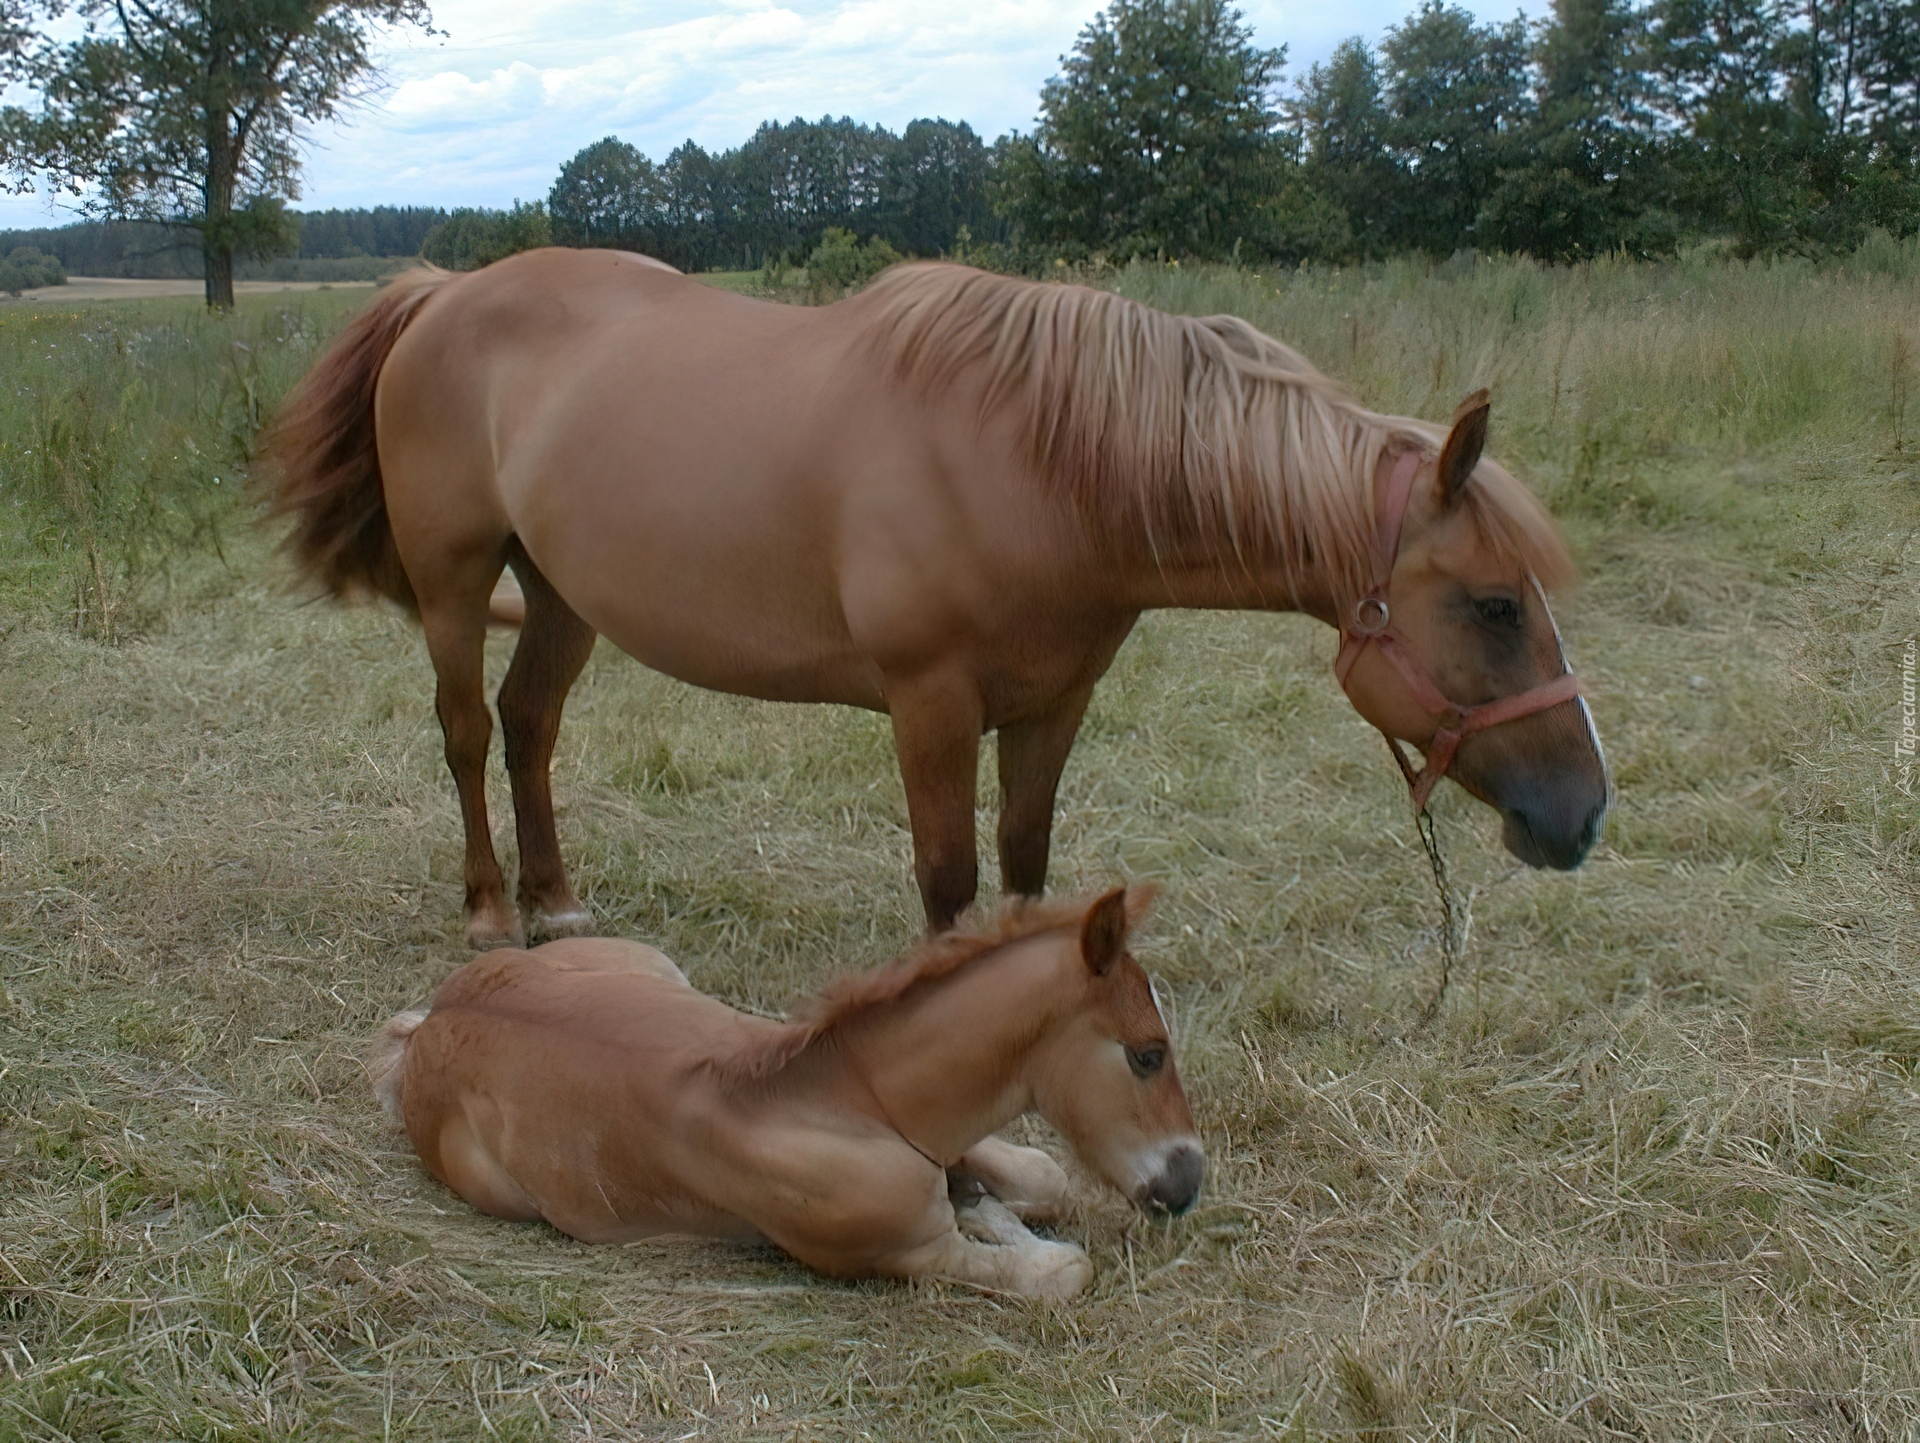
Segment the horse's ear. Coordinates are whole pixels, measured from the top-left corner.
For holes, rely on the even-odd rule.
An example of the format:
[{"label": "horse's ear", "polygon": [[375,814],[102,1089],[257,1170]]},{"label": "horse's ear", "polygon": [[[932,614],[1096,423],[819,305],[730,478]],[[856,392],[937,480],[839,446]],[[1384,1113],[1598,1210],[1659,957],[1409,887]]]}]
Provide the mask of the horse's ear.
[{"label": "horse's ear", "polygon": [[1129,924],[1127,913],[1127,889],[1120,886],[1108,892],[1092,905],[1083,919],[1080,941],[1082,954],[1090,971],[1097,976],[1104,976],[1118,958],[1124,953]]},{"label": "horse's ear", "polygon": [[1483,388],[1467,396],[1457,409],[1439,459],[1437,474],[1442,506],[1451,506],[1461,494],[1480,458],[1486,441],[1490,409],[1489,392]]}]

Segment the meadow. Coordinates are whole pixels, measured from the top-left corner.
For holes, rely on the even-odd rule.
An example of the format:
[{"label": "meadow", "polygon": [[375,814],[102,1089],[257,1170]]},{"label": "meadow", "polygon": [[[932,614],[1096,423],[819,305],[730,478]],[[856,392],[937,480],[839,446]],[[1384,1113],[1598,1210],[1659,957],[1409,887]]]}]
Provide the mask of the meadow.
[{"label": "meadow", "polygon": [[[1198,613],[1146,617],[1100,689],[1063,784],[1052,882],[1064,891],[1146,876],[1167,889],[1137,951],[1161,981],[1212,1171],[1192,1214],[1148,1222],[1088,1183],[1066,1234],[1089,1248],[1099,1275],[1076,1303],[1024,1304],[948,1286],[826,1282],[772,1252],[669,1240],[608,1250],[477,1216],[430,1179],[377,1112],[356,1061],[369,1032],[463,962],[457,821],[418,631],[390,612],[308,602],[237,492],[254,427],[360,298],[345,292],[251,298],[224,320],[172,301],[0,314],[0,1435],[0,1439],[589,1438],[1899,1438],[1920,1435],[1920,843],[1912,776],[1897,757],[1903,662],[1920,630],[1920,249],[1877,241],[1845,263],[1604,262],[1563,270],[1492,259],[1279,273],[1139,267],[1093,278],[1175,311],[1233,311],[1299,347],[1375,406],[1444,419],[1472,386],[1493,388],[1492,446],[1561,516],[1586,575],[1557,609],[1613,765],[1618,802],[1597,855],[1572,875],[1513,869],[1486,810],[1443,786],[1435,811],[1472,933],[1433,1022],[1418,1025],[1439,973],[1438,906],[1397,772],[1331,681],[1332,635],[1302,618]],[[662,945],[703,989],[763,1013],[904,946],[918,924],[901,793],[883,717],[726,699],[661,679],[602,646],[571,699],[554,769],[564,847],[602,928]]]}]

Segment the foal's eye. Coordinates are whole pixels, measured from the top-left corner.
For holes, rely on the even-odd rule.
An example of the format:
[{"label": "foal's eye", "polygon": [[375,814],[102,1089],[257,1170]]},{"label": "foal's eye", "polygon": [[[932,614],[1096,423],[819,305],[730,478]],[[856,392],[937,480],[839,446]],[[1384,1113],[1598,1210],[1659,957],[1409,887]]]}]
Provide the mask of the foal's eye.
[{"label": "foal's eye", "polygon": [[1513,599],[1505,597],[1490,597],[1474,600],[1474,607],[1481,620],[1491,625],[1512,628],[1520,624],[1520,610]]},{"label": "foal's eye", "polygon": [[1164,1064],[1166,1054],[1164,1048],[1157,1046],[1151,1046],[1143,1048],[1125,1048],[1129,1066],[1137,1078],[1145,1079],[1157,1073]]}]

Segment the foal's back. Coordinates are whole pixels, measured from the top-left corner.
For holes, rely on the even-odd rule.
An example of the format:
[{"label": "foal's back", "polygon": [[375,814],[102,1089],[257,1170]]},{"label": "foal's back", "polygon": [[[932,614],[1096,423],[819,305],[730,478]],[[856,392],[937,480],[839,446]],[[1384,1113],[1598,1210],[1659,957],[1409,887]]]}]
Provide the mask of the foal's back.
[{"label": "foal's back", "polygon": [[726,1208],[727,1140],[746,1143],[755,1131],[715,1075],[714,1062],[734,1055],[775,1024],[740,1013],[690,987],[671,961],[651,947],[614,938],[556,941],[533,951],[503,949],[485,954],[449,978],[409,1040],[399,1101],[402,1119],[423,1161],[436,1176],[484,1212],[522,1220],[540,1218],[587,1241],[615,1241],[667,1231],[750,1238],[754,1231]]}]

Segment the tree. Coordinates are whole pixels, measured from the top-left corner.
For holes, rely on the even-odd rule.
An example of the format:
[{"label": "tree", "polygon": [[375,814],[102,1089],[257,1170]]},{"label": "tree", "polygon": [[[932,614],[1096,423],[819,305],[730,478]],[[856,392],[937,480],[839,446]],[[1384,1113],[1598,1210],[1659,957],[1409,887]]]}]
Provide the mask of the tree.
[{"label": "tree", "polygon": [[1477,221],[1477,230],[1495,246],[1561,262],[1588,258],[1620,248],[1643,253],[1673,244],[1673,228],[1649,192],[1650,171],[1657,163],[1643,62],[1645,31],[1643,19],[1623,0],[1554,0],[1552,12],[1536,29],[1532,52],[1537,75],[1535,115],[1516,132],[1512,159]]},{"label": "tree", "polygon": [[1395,218],[1395,240],[1404,247],[1441,255],[1478,242],[1475,225],[1513,151],[1512,137],[1530,116],[1527,42],[1524,21],[1478,26],[1469,12],[1438,0],[1427,0],[1416,14],[1389,31],[1382,45],[1390,122],[1387,137],[1407,175],[1401,211]]},{"label": "tree", "polygon": [[66,284],[66,273],[58,259],[44,254],[32,247],[15,247],[0,262],[0,290],[14,296],[26,289]]},{"label": "tree", "polygon": [[994,218],[988,202],[990,156],[971,128],[939,120],[914,120],[898,138],[883,128],[829,116],[816,121],[766,122],[738,149],[712,155],[689,141],[657,164],[613,136],[586,147],[564,165],[547,200],[556,238],[561,244],[636,249],[692,271],[717,266],[752,268],[774,261],[804,264],[832,228],[865,240],[881,236],[898,251],[928,255],[952,249],[963,229],[975,239],[991,239]]},{"label": "tree", "polygon": [[967,124],[917,118],[907,126],[889,157],[886,179],[879,206],[879,228],[897,249],[916,254],[934,254],[950,249],[963,228],[976,239],[987,239],[993,223],[988,203],[989,152]]},{"label": "tree", "polygon": [[461,208],[450,212],[448,219],[428,232],[421,246],[421,256],[432,264],[451,270],[472,271],[519,252],[550,245],[553,238],[548,214],[541,202],[523,203],[516,200],[509,211]]},{"label": "tree", "polygon": [[556,238],[565,245],[636,248],[655,222],[658,207],[656,170],[651,161],[631,145],[611,135],[579,152],[563,166],[546,202]]},{"label": "tree", "polygon": [[373,39],[382,26],[431,23],[426,0],[27,0],[31,13],[49,22],[71,12],[87,24],[79,39],[18,41],[6,57],[7,78],[28,86],[38,103],[0,109],[0,160],[25,189],[38,179],[79,198],[84,212],[117,219],[157,221],[199,233],[208,306],[231,308],[234,256],[284,252],[292,238],[284,203],[298,195],[297,129],[330,117],[374,75]]},{"label": "tree", "polygon": [[1831,137],[1812,97],[1821,87],[1794,84],[1807,56],[1797,54],[1790,10],[1769,0],[1656,0],[1649,13],[1650,67],[1654,93],[1674,139],[1665,152],[1672,193],[1696,229],[1731,234],[1742,253],[1795,249],[1822,231],[1812,168]]},{"label": "tree", "polygon": [[1345,221],[1349,246],[1365,258],[1383,255],[1393,246],[1393,219],[1405,177],[1389,149],[1390,120],[1374,51],[1358,36],[1341,43],[1327,62],[1313,64],[1285,108],[1303,149],[1303,180],[1308,190],[1339,210]]},{"label": "tree", "polygon": [[1007,150],[1002,202],[1020,241],[1087,252],[1224,256],[1259,226],[1261,205],[1274,191],[1274,134],[1280,118],[1271,96],[1284,63],[1284,50],[1256,47],[1240,13],[1222,0],[1116,0],[1082,31],[1073,53],[1042,91],[1040,124]]}]

